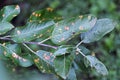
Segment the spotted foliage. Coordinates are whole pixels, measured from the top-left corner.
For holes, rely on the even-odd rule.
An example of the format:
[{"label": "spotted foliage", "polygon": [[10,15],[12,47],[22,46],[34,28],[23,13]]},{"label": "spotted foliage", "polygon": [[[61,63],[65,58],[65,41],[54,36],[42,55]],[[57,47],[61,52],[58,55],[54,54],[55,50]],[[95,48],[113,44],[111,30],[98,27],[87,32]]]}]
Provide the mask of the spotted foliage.
[{"label": "spotted foliage", "polygon": [[51,37],[52,42],[59,45],[64,44],[68,41],[75,37],[77,35],[81,33],[85,32],[89,30],[94,26],[96,22],[96,18],[95,17],[91,15],[89,15],[85,16],[87,15],[83,16],[75,17],[63,20],[58,22],[54,25],[55,27],[52,33],[52,39]]},{"label": "spotted foliage", "polygon": [[21,51],[19,45],[15,44],[0,44],[1,47],[3,48],[4,52],[3,51],[4,56],[8,57],[9,58],[17,65],[19,65],[23,67],[28,67],[32,65],[33,63],[29,55],[27,56],[22,57],[18,55],[20,54],[17,53],[21,53]]},{"label": "spotted foliage", "polygon": [[[106,34],[113,30],[116,25],[112,20],[108,18],[106,19],[101,19],[97,20],[97,18],[91,15],[82,15],[65,19],[55,13],[52,8],[48,8],[43,10],[39,10],[32,13],[32,14],[25,25],[21,27],[14,27],[10,22],[12,19],[20,13],[20,9],[18,5],[10,5],[12,6],[7,6],[0,10],[0,59],[13,61],[14,65],[25,67],[36,66],[41,72],[46,73],[53,73],[59,77],[60,78],[67,80],[77,80],[77,73],[82,70],[87,72],[91,69],[88,66],[95,68],[96,71],[101,74],[104,75],[108,74],[107,67],[106,69],[105,65],[96,58],[90,55],[86,55],[86,54],[91,52],[90,51],[84,47],[79,46],[82,42],[84,43],[88,43],[96,41],[103,37]],[[79,33],[81,36],[81,41],[76,46],[73,42],[72,44],[72,39],[76,39],[79,38]],[[31,44],[36,44],[34,45],[36,46],[31,48]],[[16,71],[14,67],[12,71]],[[43,46],[44,47],[39,47],[39,46]],[[69,42],[71,39],[71,43]],[[78,36],[77,38],[75,37]],[[36,47],[37,44],[37,49]]]}]

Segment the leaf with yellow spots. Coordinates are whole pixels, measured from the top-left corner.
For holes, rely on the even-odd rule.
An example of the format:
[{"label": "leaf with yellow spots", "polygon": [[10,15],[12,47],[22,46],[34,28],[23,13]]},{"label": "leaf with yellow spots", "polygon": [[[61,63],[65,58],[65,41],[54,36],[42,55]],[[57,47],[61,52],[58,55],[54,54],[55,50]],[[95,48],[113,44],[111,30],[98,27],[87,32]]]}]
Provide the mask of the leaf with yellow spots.
[{"label": "leaf with yellow spots", "polygon": [[69,18],[58,22],[58,24],[57,22],[55,26],[54,24],[55,27],[52,33],[52,39],[51,37],[52,42],[59,45],[64,44],[68,41],[73,38],[77,35],[81,33],[85,32],[91,29],[95,24],[97,19],[95,19],[97,18],[91,15],[86,15],[81,18],[80,16],[80,18],[78,17]]},{"label": "leaf with yellow spots", "polygon": [[20,7],[17,5],[12,5],[8,6],[5,6],[2,10],[1,8],[0,14],[1,18],[0,16],[0,21],[5,22],[7,21],[8,23],[10,21],[16,16],[20,13]]},{"label": "leaf with yellow spots", "polygon": [[[55,23],[52,21],[49,21],[40,23],[36,22],[31,22],[27,23],[24,27],[17,28],[15,29],[13,34],[12,35],[12,40],[15,42],[19,43],[26,42],[39,38],[41,38],[45,35],[50,35],[51,29],[52,31],[53,26],[51,26]],[[49,31],[48,33],[48,29]]]},{"label": "leaf with yellow spots", "polygon": [[[51,8],[47,8],[47,9],[40,10],[33,12],[29,19],[28,18],[28,22],[34,22],[38,21],[39,23],[50,20],[58,21],[62,19],[62,17],[54,12],[55,11],[51,11]],[[49,10],[50,10],[50,11],[49,12]]]},{"label": "leaf with yellow spots", "polygon": [[14,26],[8,22],[0,22],[0,35],[2,35],[6,33],[12,29],[13,27],[14,29]]},{"label": "leaf with yellow spots", "polygon": [[[24,56],[19,56],[19,55],[21,52],[19,45],[15,44],[7,44],[4,46],[0,44],[1,47],[4,48],[4,52],[5,54],[3,55],[11,59],[14,63],[14,64],[19,65],[23,67],[28,67],[32,65],[33,63],[31,57],[32,56],[27,55],[23,57]],[[18,55],[18,53],[19,53],[19,54]]]},{"label": "leaf with yellow spots", "polygon": [[53,73],[54,71],[54,67],[53,63],[54,57],[53,53],[48,52],[43,50],[40,50],[36,52],[37,53],[32,55],[32,56],[34,60],[35,65],[44,73]]}]

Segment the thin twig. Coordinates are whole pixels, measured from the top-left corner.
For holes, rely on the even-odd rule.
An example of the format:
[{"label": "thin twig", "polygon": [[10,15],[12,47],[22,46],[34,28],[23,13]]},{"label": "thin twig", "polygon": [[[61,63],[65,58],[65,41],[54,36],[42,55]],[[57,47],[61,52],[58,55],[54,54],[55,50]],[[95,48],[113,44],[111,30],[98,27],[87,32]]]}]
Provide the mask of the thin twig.
[{"label": "thin twig", "polygon": [[22,44],[33,53],[36,54],[36,52],[34,51],[24,43]]},{"label": "thin twig", "polygon": [[5,37],[0,37],[1,40],[6,40],[13,41],[9,38]]},{"label": "thin twig", "polygon": [[83,42],[84,41],[80,41],[76,46],[77,49]]},{"label": "thin twig", "polygon": [[[23,43],[30,44],[34,44],[47,47],[55,49],[57,49],[57,47],[55,46],[50,45],[46,44],[44,44],[42,43],[50,39],[51,37],[48,38],[40,42],[25,42]],[[15,42],[9,38],[5,37],[0,37],[1,40],[7,40],[12,41]]]},{"label": "thin twig", "polygon": [[45,42],[51,38],[51,36],[46,39],[40,42],[37,43],[39,44],[44,43]]},{"label": "thin twig", "polygon": [[79,48],[78,47],[76,51],[80,53],[80,54],[85,57],[87,56],[83,54]]},{"label": "thin twig", "polygon": [[55,49],[57,49],[57,47],[56,46],[52,46],[47,44],[42,44],[44,43],[39,44],[39,42],[24,42],[27,44],[34,44],[47,47]]}]

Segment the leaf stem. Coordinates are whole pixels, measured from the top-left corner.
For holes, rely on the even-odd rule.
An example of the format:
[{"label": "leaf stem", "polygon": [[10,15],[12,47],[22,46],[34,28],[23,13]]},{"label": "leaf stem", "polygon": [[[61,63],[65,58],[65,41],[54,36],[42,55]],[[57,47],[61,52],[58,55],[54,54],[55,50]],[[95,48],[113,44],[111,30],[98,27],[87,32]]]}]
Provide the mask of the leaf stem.
[{"label": "leaf stem", "polygon": [[83,42],[84,41],[80,41],[76,46],[77,49]]},{"label": "leaf stem", "polygon": [[82,53],[84,52],[81,52],[81,51],[78,47],[76,50],[78,52],[83,56],[85,57],[87,56]]},{"label": "leaf stem", "polygon": [[47,47],[55,49],[59,48],[58,47],[49,45],[47,44],[41,44],[43,43],[39,44],[39,42],[24,42],[27,44],[34,44]]},{"label": "leaf stem", "polygon": [[1,40],[6,40],[13,41],[9,38],[5,37],[0,37]]},{"label": "leaf stem", "polygon": [[40,42],[37,43],[39,44],[43,43],[51,38],[51,36],[49,37],[44,40]]},{"label": "leaf stem", "polygon": [[36,52],[34,51],[24,43],[22,44],[33,53],[36,54]]},{"label": "leaf stem", "polygon": [[[29,44],[34,44],[47,47],[55,49],[59,48],[58,47],[46,44],[44,44],[42,43],[50,39],[51,37],[48,38],[40,42],[25,42],[22,44],[26,44],[24,43]],[[5,37],[0,37],[1,40],[5,40],[14,41],[9,38],[6,38],[11,36],[9,36]]]}]

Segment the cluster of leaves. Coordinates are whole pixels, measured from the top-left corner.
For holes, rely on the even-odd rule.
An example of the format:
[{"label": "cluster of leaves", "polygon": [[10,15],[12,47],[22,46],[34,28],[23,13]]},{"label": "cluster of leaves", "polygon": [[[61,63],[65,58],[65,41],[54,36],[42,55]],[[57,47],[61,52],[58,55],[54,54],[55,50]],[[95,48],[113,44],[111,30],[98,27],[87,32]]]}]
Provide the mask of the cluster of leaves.
[{"label": "cluster of leaves", "polygon": [[[85,47],[80,45],[82,43],[90,43],[96,41],[100,39],[106,34],[113,30],[116,25],[116,21],[115,23],[112,19],[106,18],[102,19],[98,19],[92,15],[82,15],[70,18],[65,19],[58,15],[53,12],[53,9],[49,8],[46,9],[33,12],[32,14],[25,25],[21,27],[14,27],[10,22],[12,19],[20,13],[20,9],[18,5],[11,5],[3,8],[0,12],[0,40],[0,50],[1,50],[0,54],[0,58],[2,59],[7,57],[8,58],[14,62],[14,64],[24,67],[29,67],[33,65],[37,66],[39,70],[43,72],[44,73],[53,73],[63,79],[70,80],[77,80],[76,75],[76,71],[82,70],[81,66],[86,66],[86,70],[87,69],[91,70],[88,68],[91,67],[97,71],[99,73],[103,75],[107,75],[109,73],[108,72],[106,68],[103,63],[98,60],[95,56],[89,55],[84,55],[87,53]],[[52,51],[50,50],[47,51],[43,49],[37,50],[32,50],[29,45],[26,44],[34,44],[45,47],[49,47],[53,49]],[[80,35],[81,42],[75,45],[69,43],[69,41]],[[27,49],[31,52],[26,52],[23,50]],[[51,42],[48,45],[47,42]]]}]

